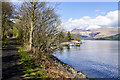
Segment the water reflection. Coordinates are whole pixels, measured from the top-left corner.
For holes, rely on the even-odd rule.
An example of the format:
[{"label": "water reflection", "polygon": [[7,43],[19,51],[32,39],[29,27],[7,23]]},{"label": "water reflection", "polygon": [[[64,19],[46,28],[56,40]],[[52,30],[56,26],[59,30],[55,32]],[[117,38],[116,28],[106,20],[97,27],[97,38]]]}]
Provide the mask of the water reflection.
[{"label": "water reflection", "polygon": [[59,49],[61,55],[63,53],[63,49],[65,48],[61,47]]},{"label": "water reflection", "polygon": [[80,46],[71,46],[71,48],[78,50],[80,50]]},{"label": "water reflection", "polygon": [[67,50],[69,53],[70,49],[70,46],[67,46]]}]

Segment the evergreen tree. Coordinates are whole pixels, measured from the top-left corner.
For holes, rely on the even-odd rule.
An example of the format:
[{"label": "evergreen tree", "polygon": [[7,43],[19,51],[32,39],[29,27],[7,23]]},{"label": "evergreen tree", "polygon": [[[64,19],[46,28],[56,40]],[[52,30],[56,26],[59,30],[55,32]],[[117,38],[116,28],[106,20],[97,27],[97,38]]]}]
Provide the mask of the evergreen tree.
[{"label": "evergreen tree", "polygon": [[67,34],[67,40],[70,41],[71,39],[71,33],[69,31]]}]

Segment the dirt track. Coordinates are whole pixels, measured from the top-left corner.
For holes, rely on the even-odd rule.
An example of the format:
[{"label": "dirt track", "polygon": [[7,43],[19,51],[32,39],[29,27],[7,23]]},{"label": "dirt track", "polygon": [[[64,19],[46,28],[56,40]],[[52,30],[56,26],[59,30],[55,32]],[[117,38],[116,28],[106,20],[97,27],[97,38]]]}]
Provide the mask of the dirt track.
[{"label": "dirt track", "polygon": [[21,74],[22,75],[23,74],[21,65],[19,63],[19,55],[17,47],[17,43],[15,39],[13,38],[11,38],[6,45],[2,50],[2,80],[22,80]]}]

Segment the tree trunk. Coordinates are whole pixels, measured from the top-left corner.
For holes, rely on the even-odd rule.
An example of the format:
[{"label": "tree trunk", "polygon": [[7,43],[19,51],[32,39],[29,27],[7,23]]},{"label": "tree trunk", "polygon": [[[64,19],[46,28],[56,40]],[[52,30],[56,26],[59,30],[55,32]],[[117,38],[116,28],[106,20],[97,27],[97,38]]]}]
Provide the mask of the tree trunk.
[{"label": "tree trunk", "polygon": [[32,47],[32,37],[33,33],[32,35],[33,31],[33,21],[31,21],[31,25],[30,36],[30,51]]},{"label": "tree trunk", "polygon": [[31,51],[32,47],[32,43],[33,33],[33,28],[34,16],[34,2],[32,5],[33,10],[32,11],[31,19],[31,23],[30,34],[30,46],[29,46]]}]

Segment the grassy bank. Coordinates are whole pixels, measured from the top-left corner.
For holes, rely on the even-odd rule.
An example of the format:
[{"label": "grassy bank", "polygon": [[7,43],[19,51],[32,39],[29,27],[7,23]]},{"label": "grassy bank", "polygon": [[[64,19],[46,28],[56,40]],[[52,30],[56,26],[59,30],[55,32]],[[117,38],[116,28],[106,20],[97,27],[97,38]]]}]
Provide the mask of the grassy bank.
[{"label": "grassy bank", "polygon": [[20,65],[21,63],[24,71],[24,75],[22,76],[26,79],[33,79],[46,78],[47,77],[45,71],[44,73],[43,69],[38,66],[32,58],[32,57],[29,56],[29,52],[28,54],[26,51],[25,52],[23,48],[19,46],[18,49],[20,50],[18,51],[20,54]]},{"label": "grassy bank", "polygon": [[[23,78],[28,79],[33,79],[35,80],[40,78],[44,79],[43,78],[51,79],[52,78],[58,78],[62,79],[69,78],[85,78],[84,75],[71,67],[63,63],[62,63],[55,58],[51,57],[52,55],[47,56],[43,55],[42,54],[40,58],[39,55],[37,56],[31,52],[26,52],[22,46],[18,46],[18,50],[19,48],[18,52],[20,53],[20,65],[21,63],[24,71],[24,73]],[[16,41],[19,43],[19,40]],[[38,54],[40,54],[39,52]],[[69,71],[68,69],[69,67]]]},{"label": "grassy bank", "polygon": [[[42,58],[37,60],[37,62],[40,62],[38,64],[36,63],[31,54],[26,52],[27,51],[24,51],[23,47],[18,46],[20,47],[18,47],[19,51],[18,51],[20,54],[20,65],[21,63],[24,71],[24,73],[23,78],[28,79],[38,79],[43,78],[41,79],[48,78],[46,79],[50,78],[70,78],[70,76],[68,77],[68,73],[65,72],[58,68],[58,66],[54,66],[53,63],[50,62],[48,58],[46,58],[42,57]],[[43,63],[40,63],[41,62]]]}]

